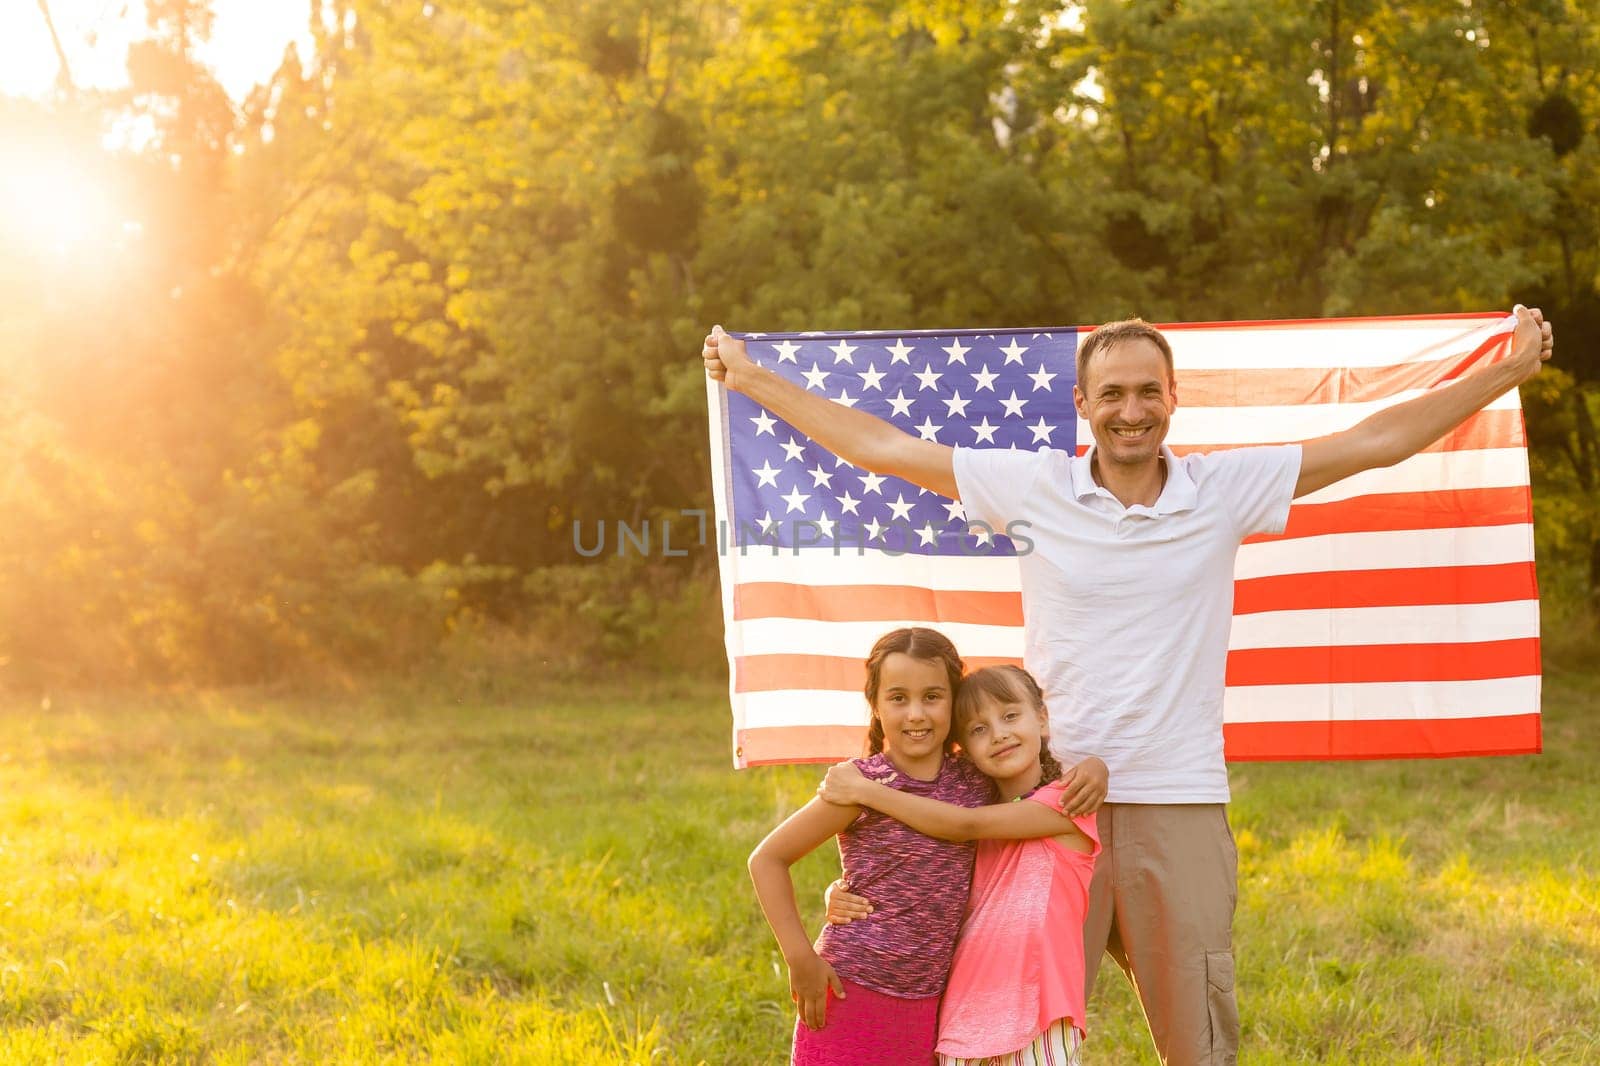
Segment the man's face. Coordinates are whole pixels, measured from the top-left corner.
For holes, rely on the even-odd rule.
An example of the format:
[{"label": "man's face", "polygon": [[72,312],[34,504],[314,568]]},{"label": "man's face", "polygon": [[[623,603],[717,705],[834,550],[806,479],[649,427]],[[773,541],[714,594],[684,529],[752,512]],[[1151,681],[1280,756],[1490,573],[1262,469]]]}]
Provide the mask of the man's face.
[{"label": "man's face", "polygon": [[1074,399],[1080,417],[1089,423],[1101,461],[1132,466],[1155,462],[1168,430],[1171,414],[1177,404],[1175,388],[1163,354],[1154,342],[1144,338],[1133,338],[1113,344],[1093,356],[1085,370],[1085,379],[1074,387]]}]

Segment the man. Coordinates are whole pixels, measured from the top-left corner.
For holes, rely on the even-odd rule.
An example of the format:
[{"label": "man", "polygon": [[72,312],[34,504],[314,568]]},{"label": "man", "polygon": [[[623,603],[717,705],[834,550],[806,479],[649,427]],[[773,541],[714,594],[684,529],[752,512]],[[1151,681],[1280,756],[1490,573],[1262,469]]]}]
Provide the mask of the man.
[{"label": "man", "polygon": [[1222,706],[1236,551],[1248,535],[1283,532],[1291,500],[1368,469],[1393,465],[1425,448],[1502,394],[1531,377],[1553,352],[1552,330],[1539,311],[1518,306],[1509,354],[1427,394],[1377,412],[1346,431],[1296,444],[1178,457],[1163,444],[1178,399],[1170,346],[1160,332],[1138,319],[1103,325],[1079,347],[1074,402],[1095,440],[1087,455],[948,447],[911,436],[868,414],[833,403],[753,364],[740,341],[714,327],[702,350],[706,371],[852,463],[961,500],[967,517],[1000,528],[1024,519],[1035,548],[1020,559],[1027,666],[1043,686],[1052,718],[1052,745],[1065,765],[1096,754],[1109,766],[1110,787],[1099,816],[1102,842],[1085,928],[1086,988],[1092,988],[1102,950],[1110,952],[1132,979],[1163,1063],[1233,1063],[1238,1041],[1231,934],[1238,860],[1224,810],[1229,797],[1222,736]]}]

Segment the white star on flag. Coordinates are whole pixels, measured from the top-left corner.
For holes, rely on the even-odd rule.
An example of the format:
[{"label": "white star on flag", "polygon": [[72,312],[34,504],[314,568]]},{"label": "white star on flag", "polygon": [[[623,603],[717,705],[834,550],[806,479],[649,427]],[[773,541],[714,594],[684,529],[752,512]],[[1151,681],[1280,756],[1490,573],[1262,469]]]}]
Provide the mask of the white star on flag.
[{"label": "white star on flag", "polygon": [[809,494],[800,493],[797,485],[789,494],[779,497],[785,500],[788,505],[788,511],[798,510],[804,512],[804,502],[810,498]]}]

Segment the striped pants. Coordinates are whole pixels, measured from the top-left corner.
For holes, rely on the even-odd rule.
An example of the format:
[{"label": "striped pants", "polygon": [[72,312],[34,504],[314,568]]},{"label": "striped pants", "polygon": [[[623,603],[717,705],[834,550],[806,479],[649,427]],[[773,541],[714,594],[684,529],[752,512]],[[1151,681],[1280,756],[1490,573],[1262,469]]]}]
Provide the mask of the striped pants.
[{"label": "striped pants", "polygon": [[1081,1033],[1066,1018],[1059,1019],[1039,1035],[1027,1046],[1008,1053],[980,1058],[960,1058],[938,1055],[939,1066],[1080,1066]]}]

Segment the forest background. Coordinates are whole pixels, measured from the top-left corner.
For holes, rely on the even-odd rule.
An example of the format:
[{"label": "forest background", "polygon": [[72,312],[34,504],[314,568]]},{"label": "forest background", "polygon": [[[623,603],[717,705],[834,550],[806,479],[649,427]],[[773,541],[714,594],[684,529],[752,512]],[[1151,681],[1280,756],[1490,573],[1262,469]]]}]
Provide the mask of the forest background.
[{"label": "forest background", "polygon": [[[684,544],[710,493],[699,339],[714,320],[743,329],[1005,327],[1091,323],[1131,314],[1162,321],[1473,311],[1539,304],[1558,328],[1557,364],[1525,388],[1548,653],[1593,652],[1600,599],[1600,143],[1600,15],[1579,2],[1097,2],[731,3],[316,0],[309,14],[314,54],[288,53],[270,81],[235,103],[195,56],[211,25],[206,2],[150,2],[148,38],[130,51],[128,88],[0,100],[7,170],[46,159],[98,178],[119,211],[87,246],[26,240],[33,205],[13,199],[0,224],[0,509],[0,686],[21,692],[148,684],[348,683],[376,674],[447,672],[467,679],[625,667],[715,674],[722,666],[714,553],[663,554],[661,522]],[[617,522],[656,529],[654,551],[610,541],[595,559],[575,550]]]}]

